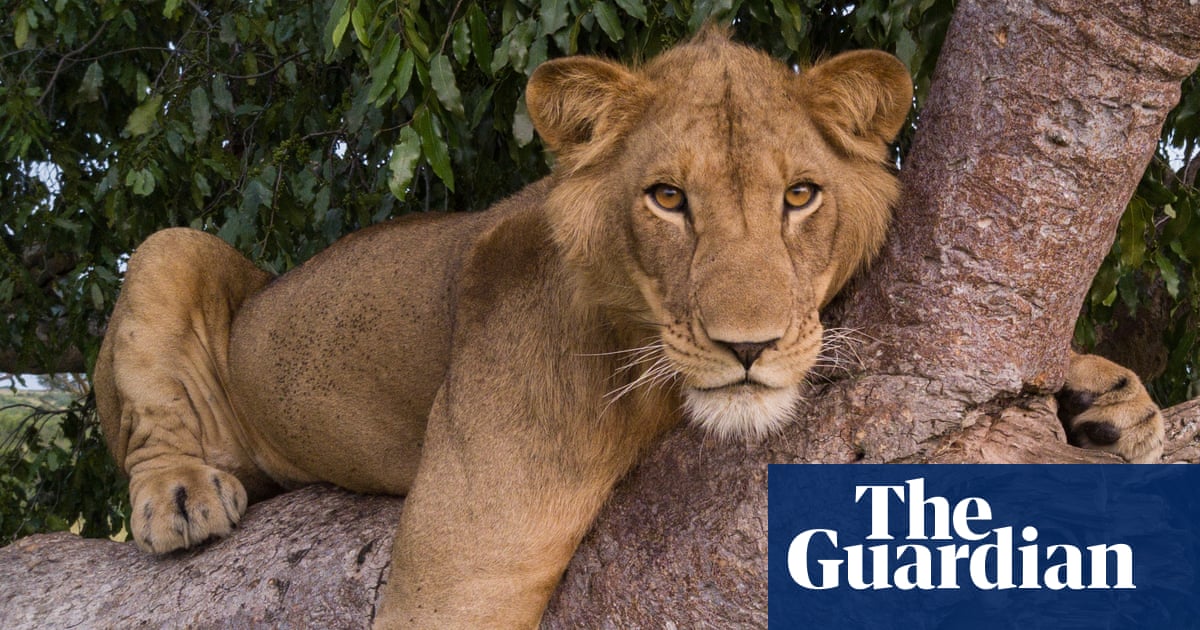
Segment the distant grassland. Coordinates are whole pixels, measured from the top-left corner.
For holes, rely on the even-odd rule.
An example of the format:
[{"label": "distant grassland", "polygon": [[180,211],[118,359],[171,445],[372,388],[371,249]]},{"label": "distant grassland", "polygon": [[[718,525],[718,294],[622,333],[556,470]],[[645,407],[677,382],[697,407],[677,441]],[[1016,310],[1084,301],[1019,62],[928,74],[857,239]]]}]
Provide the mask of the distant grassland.
[{"label": "distant grassland", "polygon": [[[71,394],[59,391],[7,391],[0,391],[0,449],[5,449],[17,440],[9,440],[13,432],[37,409],[45,409],[49,410],[66,408],[72,399]],[[57,418],[52,418],[47,422],[57,422]],[[46,434],[46,427],[42,427],[42,432]]]}]

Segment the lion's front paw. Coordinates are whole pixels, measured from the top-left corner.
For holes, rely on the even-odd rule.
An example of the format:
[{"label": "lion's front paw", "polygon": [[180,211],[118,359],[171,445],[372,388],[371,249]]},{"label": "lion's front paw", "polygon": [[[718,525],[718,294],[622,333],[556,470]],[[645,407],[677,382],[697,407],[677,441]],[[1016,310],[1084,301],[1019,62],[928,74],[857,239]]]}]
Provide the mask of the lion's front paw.
[{"label": "lion's front paw", "polygon": [[163,553],[200,544],[209,538],[227,536],[237,524],[247,505],[247,496],[243,485],[232,475],[203,464],[185,464],[132,475],[130,485],[132,509],[131,528],[134,539],[141,548],[154,553]]},{"label": "lion's front paw", "polygon": [[1132,463],[1157,463],[1163,455],[1164,423],[1158,408],[1150,398],[1139,378],[1131,371],[1096,355],[1077,355],[1072,355],[1067,381],[1057,396],[1060,417],[1071,445],[1111,452]]}]

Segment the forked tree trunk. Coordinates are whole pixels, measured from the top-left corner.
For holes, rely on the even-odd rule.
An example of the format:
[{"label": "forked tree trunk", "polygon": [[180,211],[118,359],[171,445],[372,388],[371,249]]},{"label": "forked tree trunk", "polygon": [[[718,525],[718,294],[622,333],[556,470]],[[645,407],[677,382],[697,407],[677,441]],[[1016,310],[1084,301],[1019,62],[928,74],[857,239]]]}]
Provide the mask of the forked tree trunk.
[{"label": "forked tree trunk", "polygon": [[[782,435],[752,447],[714,442],[685,427],[675,431],[619,488],[571,563],[543,623],[552,628],[766,626],[766,464],[774,462],[1104,462],[1113,458],[1067,447],[1049,396],[1062,382],[1071,330],[1088,284],[1113,238],[1117,221],[1154,149],[1165,115],[1178,99],[1180,83],[1200,62],[1200,5],[1194,0],[1148,2],[1051,0],[999,2],[970,0],[959,4],[903,176],[906,192],[883,257],[840,305],[840,325],[860,331],[862,368],[816,388],[799,422]],[[311,488],[253,506],[237,535],[204,550],[155,561],[127,546],[56,535],[31,537],[0,551],[0,616],[5,626],[134,625],[350,627],[369,624],[401,500],[357,497],[329,488]],[[1169,410],[1167,461],[1200,462],[1200,402]]]}]

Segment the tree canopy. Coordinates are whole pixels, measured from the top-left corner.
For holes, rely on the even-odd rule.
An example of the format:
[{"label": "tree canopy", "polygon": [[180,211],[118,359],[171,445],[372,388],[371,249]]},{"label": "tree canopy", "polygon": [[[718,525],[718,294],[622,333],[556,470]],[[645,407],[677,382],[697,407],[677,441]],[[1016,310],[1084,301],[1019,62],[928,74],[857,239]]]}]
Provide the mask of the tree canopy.
[{"label": "tree canopy", "polygon": [[[285,272],[348,232],[404,213],[434,210],[478,211],[547,172],[548,164],[521,100],[525,81],[538,64],[551,57],[590,53],[629,60],[645,59],[693,32],[707,20],[733,21],[737,37],[797,65],[850,48],[880,48],[894,53],[909,65],[916,83],[915,126],[955,3],[949,0],[839,2],[760,0],[545,0],[384,2],[376,0],[238,2],[15,0],[0,17],[0,313],[0,371],[86,371],[94,360],[128,253],[153,230],[184,224],[216,233],[272,272]],[[1115,243],[1091,290],[1076,336],[1084,346],[1130,338],[1123,327],[1149,319],[1160,356],[1152,389],[1163,405],[1187,398],[1196,380],[1200,324],[1200,197],[1195,186],[1200,164],[1200,77],[1192,75],[1163,133],[1158,152],[1122,219]],[[86,400],[71,406],[44,432],[35,418],[2,444],[0,455],[11,460],[0,475],[0,540],[42,529],[62,529],[83,518],[85,534],[106,535],[122,528],[121,511],[111,503],[122,483],[106,459]],[[897,147],[901,160],[912,130]]]}]

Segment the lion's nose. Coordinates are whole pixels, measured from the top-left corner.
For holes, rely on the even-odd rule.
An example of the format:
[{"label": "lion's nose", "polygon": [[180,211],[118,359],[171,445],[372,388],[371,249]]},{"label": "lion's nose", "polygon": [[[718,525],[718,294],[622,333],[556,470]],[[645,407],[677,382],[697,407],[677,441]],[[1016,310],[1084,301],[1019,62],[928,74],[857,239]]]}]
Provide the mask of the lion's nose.
[{"label": "lion's nose", "polygon": [[766,349],[774,347],[779,338],[775,338],[764,342],[732,342],[713,340],[718,344],[730,350],[747,371]]}]

